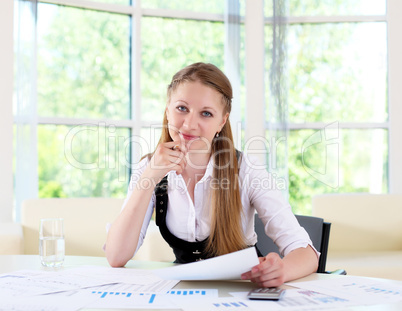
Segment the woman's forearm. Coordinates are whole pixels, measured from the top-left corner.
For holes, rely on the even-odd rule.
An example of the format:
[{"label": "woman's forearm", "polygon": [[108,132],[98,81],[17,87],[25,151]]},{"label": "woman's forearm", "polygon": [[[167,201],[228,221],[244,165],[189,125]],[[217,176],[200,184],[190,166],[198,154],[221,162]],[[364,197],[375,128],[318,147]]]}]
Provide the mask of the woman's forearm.
[{"label": "woman's forearm", "polygon": [[306,276],[317,271],[318,265],[318,258],[315,252],[310,245],[305,248],[299,248],[291,252],[283,258],[284,266],[285,264],[284,271],[285,271],[284,282],[290,281],[296,279]]},{"label": "woman's forearm", "polygon": [[[149,178],[146,170],[137,184],[142,186],[136,186],[127,202],[125,207],[113,223],[108,233],[106,243],[106,256],[109,263],[112,267],[119,267],[123,266],[132,258],[137,247],[143,223],[153,192],[155,186],[152,177]],[[151,183],[148,185],[145,183]]]}]

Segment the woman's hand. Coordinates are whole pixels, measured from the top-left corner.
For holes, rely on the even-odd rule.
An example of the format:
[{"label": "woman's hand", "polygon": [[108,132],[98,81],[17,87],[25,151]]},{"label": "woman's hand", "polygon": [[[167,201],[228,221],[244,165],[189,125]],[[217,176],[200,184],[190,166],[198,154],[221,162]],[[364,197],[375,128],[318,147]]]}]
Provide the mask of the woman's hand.
[{"label": "woman's hand", "polygon": [[244,280],[250,280],[255,283],[262,287],[277,287],[283,284],[285,280],[285,266],[282,258],[276,253],[270,253],[265,257],[259,257],[260,264],[252,268],[251,271],[242,274],[241,277]]},{"label": "woman's hand", "polygon": [[318,265],[318,256],[310,245],[305,248],[301,247],[294,250],[289,253],[282,259],[277,253],[269,253],[267,256],[259,258],[260,264],[254,267],[249,271],[241,275],[241,278],[245,280],[250,280],[262,287],[277,287],[286,282],[306,276],[317,271]]},{"label": "woman's hand", "polygon": [[165,143],[159,144],[159,145],[150,161],[149,167],[158,177],[163,178],[169,171],[174,170],[178,174],[182,174],[187,164],[186,155],[188,150],[186,146],[178,141],[173,141]]}]

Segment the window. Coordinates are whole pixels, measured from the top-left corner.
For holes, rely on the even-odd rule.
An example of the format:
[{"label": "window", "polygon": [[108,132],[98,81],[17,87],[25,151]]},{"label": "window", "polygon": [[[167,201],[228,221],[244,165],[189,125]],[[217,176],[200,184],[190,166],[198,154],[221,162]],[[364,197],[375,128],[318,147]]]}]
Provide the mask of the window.
[{"label": "window", "polygon": [[162,113],[166,104],[166,90],[173,74],[179,69],[189,64],[200,61],[209,62],[224,70],[224,45],[225,31],[223,21],[210,21],[147,16],[143,16],[141,26],[141,43],[142,47],[141,60],[141,122],[143,126],[141,132],[141,137],[153,145],[149,144],[141,151],[142,155],[153,151],[159,138],[163,115]]},{"label": "window", "polygon": [[121,165],[128,158],[130,149],[124,144],[130,136],[131,129],[120,122],[130,118],[130,16],[119,14],[51,4],[39,3],[38,7],[37,100],[39,123],[37,131],[38,139],[38,163],[39,197],[123,196],[126,191],[126,186],[129,170]]},{"label": "window", "polygon": [[[289,132],[287,140],[290,203],[296,213],[307,214],[311,212],[311,199],[314,194],[337,192],[362,192],[381,193],[388,192],[388,122],[387,83],[387,29],[385,11],[386,1],[323,1],[319,2],[289,1],[289,7],[282,8],[286,15],[286,23],[283,30],[285,34],[280,44],[285,44],[286,60],[281,73],[286,85],[286,98],[288,110],[287,123]],[[266,12],[268,19],[266,26],[266,57],[268,65],[272,63],[273,32],[272,27],[272,2],[266,2]],[[267,108],[266,121],[275,123]],[[266,102],[268,106],[272,103],[268,94]]]},{"label": "window", "polygon": [[140,8],[130,5],[128,0],[105,0],[100,2],[56,1],[39,3],[37,9],[37,105],[38,197],[79,197],[83,196],[122,197],[126,194],[131,165],[137,163],[143,155],[153,150],[159,137],[163,110],[166,103],[166,87],[173,73],[184,66],[197,61],[210,62],[225,70],[225,48],[224,1],[209,1],[195,2],[143,0]]},{"label": "window", "polygon": [[[315,1],[283,1],[290,6],[284,7],[285,25],[279,36],[273,26],[274,4],[282,1],[239,0],[240,21],[235,35],[228,33],[225,6],[236,1],[182,1],[142,0],[139,9],[129,0],[51,0],[38,3],[37,40],[37,60],[35,121],[38,160],[37,167],[28,167],[38,182],[37,196],[42,197],[107,196],[124,197],[132,165],[139,161],[140,157],[154,149],[160,132],[161,114],[166,98],[166,84],[177,69],[195,61],[212,62],[228,73],[228,45],[236,48],[236,79],[231,79],[237,92],[231,118],[237,147],[243,146],[247,139],[254,136],[265,137],[276,152],[274,167],[271,159],[266,160],[270,170],[286,181],[285,190],[296,213],[310,214],[311,196],[319,193],[336,192],[372,192],[377,193],[398,192],[402,185],[402,150],[396,135],[402,131],[401,109],[396,103],[400,102],[402,89],[397,86],[402,68],[396,59],[402,50],[399,38],[400,20],[396,15],[401,6],[399,0]],[[247,10],[264,4],[265,25],[262,41],[244,22]],[[272,91],[274,55],[283,57],[278,78],[286,109],[273,114],[271,108],[278,104]],[[250,64],[265,68],[265,81],[258,101],[249,101],[250,85],[259,85],[262,75],[253,75]],[[246,55],[247,46],[258,47],[264,41],[265,55],[255,58]],[[259,108],[260,104],[266,106],[263,116]],[[283,54],[274,54],[276,48],[282,49]],[[395,9],[386,11],[387,4]],[[279,135],[272,141],[272,135]]]}]

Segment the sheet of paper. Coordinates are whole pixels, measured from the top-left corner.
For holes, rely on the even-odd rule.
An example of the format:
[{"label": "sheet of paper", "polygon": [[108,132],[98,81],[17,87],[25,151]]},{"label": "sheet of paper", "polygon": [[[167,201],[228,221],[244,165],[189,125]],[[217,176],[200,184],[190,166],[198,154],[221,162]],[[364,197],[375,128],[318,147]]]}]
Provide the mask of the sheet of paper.
[{"label": "sheet of paper", "polygon": [[87,305],[97,299],[93,297],[86,295],[80,291],[73,292],[64,292],[63,295],[57,294],[44,295],[29,297],[24,297],[22,300],[21,297],[2,297],[0,300],[0,310],[7,310],[30,311],[72,311],[79,310],[83,308]]},{"label": "sheet of paper", "polygon": [[229,293],[234,297],[243,301],[255,311],[264,311],[268,310],[272,311],[291,310],[321,310],[339,308],[343,308],[355,305],[353,301],[348,300],[333,296],[331,296],[308,290],[302,289],[287,289],[282,298],[277,301],[270,301],[248,300],[247,296],[247,292],[235,292]]},{"label": "sheet of paper", "polygon": [[165,293],[174,287],[180,281],[176,280],[164,280],[164,279],[151,284],[140,285],[138,284],[123,284],[125,283],[110,284],[97,287],[91,287],[92,290],[103,291],[117,291],[121,292],[123,291],[127,292],[158,293]]},{"label": "sheet of paper", "polygon": [[156,276],[151,270],[131,269],[117,269],[102,267],[85,266],[85,267],[52,271],[36,270],[25,270],[13,272],[14,273],[0,275],[0,297],[17,296],[31,296],[85,288],[107,285],[116,284],[115,286],[124,286],[132,291],[151,292],[166,292],[175,286],[179,282],[176,280],[166,280]]},{"label": "sheet of paper", "polygon": [[255,248],[251,247],[243,250],[220,256],[192,263],[184,264],[166,268],[153,270],[156,275],[164,279],[183,280],[216,280],[239,279],[241,278],[241,274],[251,270],[251,268],[259,264],[259,260]]},{"label": "sheet of paper", "polygon": [[[107,306],[111,308],[124,307],[126,302],[126,307],[133,306],[132,299],[129,304],[127,300],[120,304],[119,299],[130,292],[130,296],[136,297],[135,303],[140,307],[162,307],[166,304],[176,307],[169,298],[150,298],[158,292],[163,296],[180,281],[174,280],[165,280],[153,275],[152,271],[148,270],[121,269],[104,269],[96,267],[86,267],[82,268],[53,271],[30,270],[20,271],[10,274],[0,275],[0,310],[36,310],[71,311],[80,309],[95,301],[99,301],[99,294],[108,296],[119,294],[119,297],[112,296],[111,301]],[[141,283],[143,284],[109,283],[117,281],[126,281],[132,283]],[[101,299],[101,303],[100,309],[105,305],[105,300]],[[112,273],[116,272],[115,278]]]},{"label": "sheet of paper", "polygon": [[402,301],[402,282],[389,283],[389,281],[383,282],[380,280],[350,276],[343,276],[333,279],[304,282],[286,283],[289,285],[300,288],[318,292],[329,295],[334,296],[355,302],[356,304],[369,305],[398,302]]},{"label": "sheet of paper", "polygon": [[328,295],[305,289],[298,289],[287,289],[282,298],[278,301],[249,300],[247,297],[247,292],[237,292],[229,293],[233,296],[232,298],[228,297],[213,298],[209,297],[201,301],[179,301],[176,303],[182,310],[189,311],[214,310],[236,310],[273,311],[296,310],[300,311],[325,310],[344,310],[352,306],[358,305],[359,303],[355,301],[341,298],[336,296]]},{"label": "sheet of paper", "polygon": [[77,275],[81,275],[101,280],[106,284],[111,283],[119,283],[132,284],[149,285],[161,281],[161,278],[157,276],[150,270],[141,269],[119,268],[104,267],[94,266],[82,266],[82,267],[65,270],[65,274],[66,273]]},{"label": "sheet of paper", "polygon": [[92,291],[88,293],[98,299],[85,307],[90,308],[125,308],[166,309],[177,309],[179,304],[182,302],[189,302],[195,304],[199,304],[205,299],[212,297],[218,297],[218,290],[214,289],[188,289],[184,290],[173,290],[163,294],[121,292],[99,291]]},{"label": "sheet of paper", "polygon": [[[249,301],[242,300],[235,297],[220,297],[222,298],[205,299],[201,302],[197,303],[192,301],[184,301],[178,302],[180,309],[184,311],[197,311],[214,310],[218,311],[222,310],[229,311],[235,310],[236,311],[246,311],[255,310],[249,305]],[[265,307],[264,311],[271,310],[266,308]]]},{"label": "sheet of paper", "polygon": [[106,283],[97,279],[88,278],[78,275],[68,275],[55,271],[32,271],[26,270],[24,271],[19,271],[12,273],[0,275],[0,297],[15,296],[28,296],[65,291],[82,288],[101,285]]}]

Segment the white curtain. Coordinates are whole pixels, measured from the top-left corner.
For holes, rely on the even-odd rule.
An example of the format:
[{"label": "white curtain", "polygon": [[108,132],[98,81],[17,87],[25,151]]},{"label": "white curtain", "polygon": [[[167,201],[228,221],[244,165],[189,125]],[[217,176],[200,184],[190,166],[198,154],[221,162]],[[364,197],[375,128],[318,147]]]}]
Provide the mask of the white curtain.
[{"label": "white curtain", "polygon": [[286,182],[286,188],[284,192],[288,195],[288,168],[287,164],[288,158],[287,150],[288,140],[288,103],[287,98],[288,88],[286,68],[287,58],[286,36],[287,30],[286,16],[288,16],[287,0],[272,0],[273,10],[273,19],[272,30],[273,36],[272,40],[273,44],[272,49],[272,63],[268,73],[269,89],[270,99],[269,97],[268,111],[269,115],[268,126],[269,137],[271,150],[270,150],[268,167],[270,172],[278,179],[280,178]]},{"label": "white curtain", "polygon": [[14,102],[15,130],[15,204],[16,208],[14,217],[18,222],[20,219],[20,214],[21,204],[25,199],[36,198],[38,194],[38,176],[37,172],[38,168],[37,153],[37,120],[36,97],[36,30],[37,0],[14,0],[15,7],[15,33],[14,37],[15,47],[15,98]]}]

